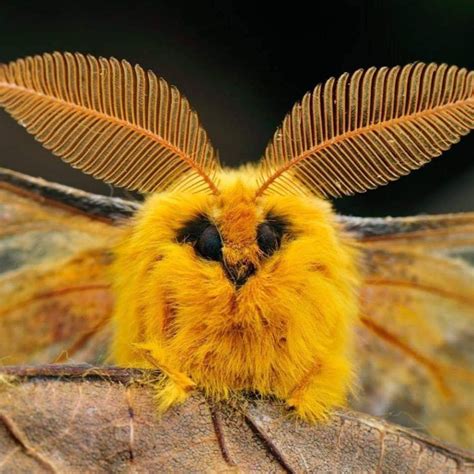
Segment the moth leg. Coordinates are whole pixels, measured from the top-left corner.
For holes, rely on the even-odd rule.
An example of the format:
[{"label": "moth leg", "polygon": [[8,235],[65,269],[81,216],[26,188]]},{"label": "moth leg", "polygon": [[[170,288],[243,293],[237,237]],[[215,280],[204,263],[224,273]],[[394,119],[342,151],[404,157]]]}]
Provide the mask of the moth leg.
[{"label": "moth leg", "polygon": [[183,403],[189,396],[192,391],[196,388],[196,384],[186,375],[167,361],[163,350],[157,344],[153,343],[148,344],[144,343],[142,344],[136,344],[135,346],[140,355],[152,366],[160,370],[164,376],[156,385],[157,391],[158,408],[160,412],[164,412],[172,406],[176,404]]},{"label": "moth leg", "polygon": [[331,358],[331,360],[318,359],[308,371],[291,391],[286,399],[287,406],[293,407],[299,417],[309,422],[317,422],[327,419],[332,409],[345,404],[351,378],[351,372],[349,364],[347,360],[343,358]]}]

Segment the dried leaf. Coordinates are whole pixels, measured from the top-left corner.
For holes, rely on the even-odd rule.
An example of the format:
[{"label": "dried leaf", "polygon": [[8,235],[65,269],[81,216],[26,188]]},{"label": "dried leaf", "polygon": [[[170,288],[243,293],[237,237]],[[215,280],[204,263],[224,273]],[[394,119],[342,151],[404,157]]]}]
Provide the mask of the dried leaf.
[{"label": "dried leaf", "polygon": [[234,472],[466,472],[474,467],[474,455],[360,413],[342,411],[334,416],[330,424],[315,427],[289,417],[283,406],[276,402],[247,400],[230,404],[212,405],[198,394],[182,406],[173,408],[160,419],[156,417],[153,389],[143,381],[144,376],[141,372],[112,368],[85,368],[58,366],[38,368],[3,368],[1,373],[15,377],[17,382],[3,385],[0,400],[0,465],[2,470],[20,472]]}]

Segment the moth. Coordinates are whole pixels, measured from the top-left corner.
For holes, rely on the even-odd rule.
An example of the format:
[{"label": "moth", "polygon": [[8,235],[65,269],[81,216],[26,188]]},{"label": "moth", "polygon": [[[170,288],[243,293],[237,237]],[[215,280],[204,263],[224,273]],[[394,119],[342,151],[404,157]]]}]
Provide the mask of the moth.
[{"label": "moth", "polygon": [[454,66],[417,63],[399,67],[359,70],[317,86],[292,108],[268,145],[260,162],[233,169],[223,167],[196,114],[179,91],[151,72],[123,61],[58,52],[19,60],[0,67],[0,103],[35,138],[64,161],[102,181],[147,195],[143,205],[78,192],[4,170],[0,176],[0,214],[4,269],[1,284],[2,356],[11,362],[46,359],[55,349],[75,358],[93,340],[103,353],[107,331],[107,360],[122,366],[159,369],[163,375],[157,383],[157,404],[160,412],[186,400],[196,388],[218,401],[246,391],[279,398],[309,423],[323,420],[353,392],[360,392],[352,403],[378,415],[399,409],[434,433],[468,446],[472,441],[474,414],[472,403],[473,363],[474,275],[467,258],[474,245],[474,213],[406,218],[366,219],[336,215],[328,199],[375,189],[411,172],[447,150],[474,126],[474,73]]}]

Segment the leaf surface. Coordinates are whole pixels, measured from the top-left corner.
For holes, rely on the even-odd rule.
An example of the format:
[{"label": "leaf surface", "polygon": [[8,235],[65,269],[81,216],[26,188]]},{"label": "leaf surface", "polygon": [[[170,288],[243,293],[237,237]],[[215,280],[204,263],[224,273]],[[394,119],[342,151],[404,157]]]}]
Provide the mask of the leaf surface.
[{"label": "leaf surface", "polygon": [[3,471],[13,470],[17,472],[164,472],[329,472],[465,472],[473,467],[474,459],[472,454],[453,448],[410,431],[360,413],[344,411],[335,414],[330,424],[315,427],[295,420],[276,402],[246,400],[232,404],[211,405],[198,393],[183,405],[170,410],[160,419],[156,417],[153,389],[143,381],[143,373],[123,369],[57,366],[37,368],[2,368],[3,379],[11,379],[9,383],[3,382],[0,400],[0,466]]}]

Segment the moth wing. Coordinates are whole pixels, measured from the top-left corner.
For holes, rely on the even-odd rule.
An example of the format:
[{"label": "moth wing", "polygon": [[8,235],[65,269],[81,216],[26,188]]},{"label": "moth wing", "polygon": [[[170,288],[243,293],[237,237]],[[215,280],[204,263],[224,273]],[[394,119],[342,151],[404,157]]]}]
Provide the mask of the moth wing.
[{"label": "moth wing", "polygon": [[[110,292],[107,275],[111,246],[123,231],[118,223],[134,211],[132,203],[93,195],[6,170],[0,168],[0,332],[2,339],[0,358],[3,365],[22,363],[52,363],[72,357],[75,361],[88,362],[97,360],[96,356],[105,354],[104,337],[113,302]],[[93,335],[95,344],[87,344]]]},{"label": "moth wing", "polygon": [[474,448],[474,213],[403,218],[369,219],[346,218],[345,226],[355,234],[363,253],[364,284],[361,294],[361,313],[357,352],[360,366],[360,392],[354,401],[354,406],[369,413],[386,417],[393,421],[427,431],[431,434],[466,447]]}]

